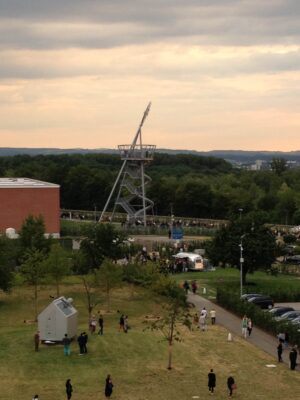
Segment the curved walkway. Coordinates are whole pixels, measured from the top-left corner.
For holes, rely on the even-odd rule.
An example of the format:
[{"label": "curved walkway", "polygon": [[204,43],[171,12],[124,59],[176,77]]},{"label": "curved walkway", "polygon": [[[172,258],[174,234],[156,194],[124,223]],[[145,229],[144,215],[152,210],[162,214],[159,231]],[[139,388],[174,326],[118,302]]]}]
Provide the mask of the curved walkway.
[{"label": "curved walkway", "polygon": [[[213,307],[216,311],[216,324],[222,325],[224,327],[235,336],[241,336],[241,319],[235,315],[207,299],[189,292],[188,297],[189,302],[195,305],[196,308],[199,312],[204,306],[209,312]],[[278,340],[273,336],[254,326],[251,336],[246,339],[260,349],[273,356],[274,358],[274,364],[277,364],[277,350]],[[289,349],[285,349],[282,356],[284,363],[289,364]],[[298,364],[296,368],[297,371],[300,371],[300,357],[298,353]]]}]

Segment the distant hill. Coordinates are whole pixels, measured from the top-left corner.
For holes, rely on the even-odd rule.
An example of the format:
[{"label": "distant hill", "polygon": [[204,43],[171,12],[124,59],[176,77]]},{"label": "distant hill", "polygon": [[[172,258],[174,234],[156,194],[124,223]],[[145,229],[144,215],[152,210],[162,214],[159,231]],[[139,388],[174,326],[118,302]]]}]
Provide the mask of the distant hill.
[{"label": "distant hill", "polygon": [[[242,163],[252,162],[258,160],[270,161],[274,158],[283,158],[289,161],[300,161],[300,150],[291,152],[267,151],[254,151],[232,150],[216,150],[204,152],[205,151],[185,150],[178,150],[159,148],[156,152],[171,154],[189,154],[209,157],[210,156],[221,158],[231,162]],[[118,154],[118,150],[114,149],[107,149],[103,148],[95,149],[71,148],[70,149],[50,148],[16,148],[2,147],[0,150],[0,156],[28,155],[35,156],[33,155],[68,154],[95,154],[99,153],[106,154]]]}]

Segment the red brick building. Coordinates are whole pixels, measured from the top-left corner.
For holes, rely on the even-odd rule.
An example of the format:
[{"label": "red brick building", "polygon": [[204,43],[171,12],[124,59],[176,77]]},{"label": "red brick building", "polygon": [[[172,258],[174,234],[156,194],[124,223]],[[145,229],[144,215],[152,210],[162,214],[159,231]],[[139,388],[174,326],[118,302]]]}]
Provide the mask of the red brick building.
[{"label": "red brick building", "polygon": [[18,232],[21,227],[23,222],[30,214],[34,216],[42,215],[45,221],[46,233],[55,236],[59,236],[60,230],[60,186],[55,184],[24,178],[0,178],[0,232],[4,233],[7,228],[13,228]]}]

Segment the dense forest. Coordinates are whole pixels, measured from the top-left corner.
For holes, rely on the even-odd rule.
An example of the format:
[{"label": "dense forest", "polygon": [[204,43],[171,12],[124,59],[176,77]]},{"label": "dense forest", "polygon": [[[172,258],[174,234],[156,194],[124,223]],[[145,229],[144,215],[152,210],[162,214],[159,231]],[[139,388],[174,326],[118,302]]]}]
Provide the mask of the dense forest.
[{"label": "dense forest", "polygon": [[[180,216],[207,218],[230,218],[233,214],[238,215],[239,209],[243,209],[244,214],[255,211],[261,211],[265,213],[265,219],[271,222],[287,224],[300,224],[300,169],[286,169],[283,163],[274,163],[273,171],[248,171],[235,169],[223,159],[184,154],[171,155],[167,154],[156,154],[154,160],[147,168],[146,172],[153,179],[147,188],[147,194],[155,203],[154,213],[161,215],[170,215],[171,209],[175,215]],[[0,157],[0,175],[4,177],[27,177],[52,182],[61,185],[61,208],[93,210],[96,206],[98,211],[102,209],[121,165],[121,161],[118,155],[104,154],[65,154],[63,155],[41,155],[35,156],[21,155],[10,157]]]}]

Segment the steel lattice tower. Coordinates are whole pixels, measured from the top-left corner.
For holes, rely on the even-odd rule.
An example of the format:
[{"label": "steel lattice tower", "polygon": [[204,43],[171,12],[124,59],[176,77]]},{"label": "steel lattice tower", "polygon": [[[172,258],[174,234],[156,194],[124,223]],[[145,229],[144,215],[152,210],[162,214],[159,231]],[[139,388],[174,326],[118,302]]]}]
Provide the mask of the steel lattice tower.
[{"label": "steel lattice tower", "polygon": [[142,127],[151,107],[151,103],[149,103],[145,111],[133,141],[131,145],[119,145],[118,147],[123,163],[103,210],[99,221],[102,221],[104,215],[115,193],[117,193],[115,201],[111,220],[113,220],[114,214],[117,207],[122,207],[127,214],[129,223],[142,222],[146,227],[146,220],[147,210],[152,209],[154,204],[151,200],[147,198],[145,188],[151,179],[149,176],[144,173],[145,165],[149,163],[153,158],[156,147],[155,145],[146,145],[142,143]]}]

